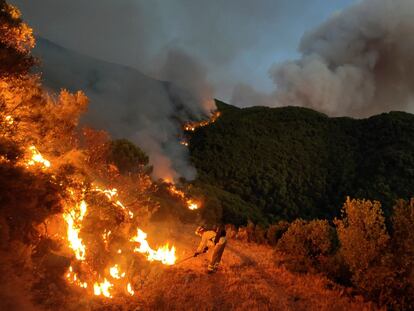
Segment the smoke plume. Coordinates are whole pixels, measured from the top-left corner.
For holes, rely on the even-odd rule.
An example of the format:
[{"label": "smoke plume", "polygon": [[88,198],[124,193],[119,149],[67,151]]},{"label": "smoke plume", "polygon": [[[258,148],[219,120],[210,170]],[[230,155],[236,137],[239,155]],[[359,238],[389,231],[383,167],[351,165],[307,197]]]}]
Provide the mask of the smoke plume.
[{"label": "smoke plume", "polygon": [[137,119],[131,125],[136,128],[132,139],[136,143],[147,152],[150,157],[150,163],[154,166],[153,177],[167,179],[171,181],[177,180],[180,176],[192,181],[196,175],[196,169],[189,163],[187,147],[180,144],[180,138],[182,134],[182,124],[186,120],[205,118],[216,108],[213,100],[212,90],[206,78],[206,71],[196,60],[185,53],[176,49],[171,49],[167,53],[158,74],[165,84],[165,89],[153,90],[165,95],[156,102],[147,101],[134,108],[140,111]]},{"label": "smoke plume", "polygon": [[189,161],[187,148],[180,144],[182,133],[181,126],[185,121],[206,118],[215,107],[211,88],[207,80],[205,68],[192,57],[185,53],[172,47],[163,55],[158,58],[159,66],[154,73],[160,80],[148,77],[134,69],[102,61],[68,50],[42,38],[38,38],[36,52],[42,59],[42,65],[41,69],[45,83],[51,88],[57,90],[63,87],[72,91],[83,90],[90,99],[89,110],[83,120],[84,124],[108,131],[113,138],[128,138],[143,149],[150,156],[150,164],[154,166],[153,177],[175,180],[181,176],[189,180],[194,178],[196,173]]},{"label": "smoke plume", "polygon": [[250,105],[259,105],[282,106],[291,105],[309,107],[326,113],[333,116],[347,116],[362,117],[393,110],[404,110],[413,111],[414,80],[413,76],[414,68],[414,36],[414,2],[410,0],[364,0],[336,14],[314,30],[307,32],[302,38],[299,49],[302,55],[300,59],[276,64],[268,71],[276,86],[275,91],[271,94],[263,94],[245,86],[239,86],[235,91],[232,102],[237,105],[247,105],[246,98],[251,100]]}]

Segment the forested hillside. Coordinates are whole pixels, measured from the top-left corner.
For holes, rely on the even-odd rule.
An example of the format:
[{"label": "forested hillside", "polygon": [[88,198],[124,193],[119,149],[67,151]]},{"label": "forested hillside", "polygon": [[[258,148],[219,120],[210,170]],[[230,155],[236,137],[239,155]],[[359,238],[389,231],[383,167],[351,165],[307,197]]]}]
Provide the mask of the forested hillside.
[{"label": "forested hillside", "polygon": [[190,149],[192,160],[198,170],[196,185],[203,189],[207,199],[206,205],[211,205],[205,211],[207,219],[221,218],[228,223],[242,224],[249,219],[255,222],[269,223],[280,219],[311,218],[332,218],[340,213],[340,209],[347,196],[374,199],[382,202],[386,215],[397,198],[409,198],[414,193],[414,115],[402,112],[390,112],[364,119],[340,118],[330,118],[325,115],[309,109],[294,107],[275,108],[257,107],[241,109],[219,102],[218,109],[222,112],[220,118],[216,122],[190,133]]}]

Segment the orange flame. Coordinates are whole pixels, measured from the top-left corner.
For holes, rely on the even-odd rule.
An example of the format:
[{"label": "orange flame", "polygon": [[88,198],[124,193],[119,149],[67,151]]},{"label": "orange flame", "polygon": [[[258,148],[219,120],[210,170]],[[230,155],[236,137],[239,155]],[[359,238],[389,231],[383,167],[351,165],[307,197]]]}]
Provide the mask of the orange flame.
[{"label": "orange flame", "polygon": [[82,240],[79,236],[79,234],[81,227],[81,222],[85,216],[87,209],[87,204],[83,199],[80,204],[73,209],[63,214],[63,217],[66,222],[68,227],[67,230],[67,238],[69,242],[69,246],[74,250],[76,258],[79,260],[85,260],[86,250],[85,246]]},{"label": "orange flame", "polygon": [[128,283],[127,286],[127,291],[132,297],[135,293],[130,283]]},{"label": "orange flame", "polygon": [[126,273],[124,272],[125,273],[120,273],[120,270],[118,264],[115,264],[114,266],[109,269],[110,273],[111,276],[116,279],[120,279],[124,277],[125,277]]},{"label": "orange flame", "polygon": [[159,261],[166,265],[173,265],[176,261],[175,250],[174,246],[170,249],[168,244],[158,248],[155,252],[149,245],[147,241],[147,234],[143,231],[137,228],[137,234],[134,238],[133,236],[130,241],[136,242],[140,243],[140,246],[135,248],[133,252],[138,252],[146,255],[149,261]]},{"label": "orange flame", "polygon": [[110,291],[113,287],[113,284],[111,283],[105,278],[103,282],[101,283],[95,282],[94,285],[94,295],[98,296],[102,295],[108,298],[112,298]]},{"label": "orange flame", "polygon": [[197,210],[199,207],[199,205],[195,202],[193,200],[189,199],[188,201],[187,199],[187,205],[190,210]]},{"label": "orange flame", "polygon": [[79,287],[86,288],[87,288],[87,283],[85,282],[81,282],[78,277],[76,273],[73,270],[72,265],[71,267],[70,265],[69,270],[66,275],[66,277],[69,281],[70,282],[79,286]]},{"label": "orange flame", "polygon": [[168,188],[169,192],[177,197],[178,197],[183,200],[184,200],[189,210],[196,210],[199,208],[199,204],[192,199],[186,199],[187,195],[182,191],[177,189],[175,186],[176,185],[171,184]]},{"label": "orange flame", "polygon": [[32,145],[28,149],[30,153],[30,158],[26,163],[27,166],[33,166],[37,164],[41,164],[42,166],[42,168],[46,169],[50,167],[51,165],[51,163],[43,157],[41,153],[38,151],[36,147]]},{"label": "orange flame", "polygon": [[197,128],[206,126],[217,121],[218,118],[220,117],[221,113],[220,111],[217,111],[212,114],[212,115],[208,120],[204,120],[199,122],[189,122],[185,124],[184,125],[184,130],[187,131],[195,131]]},{"label": "orange flame", "polygon": [[[86,255],[86,246],[80,235],[83,220],[88,210],[88,206],[85,200],[83,199],[73,206],[68,207],[62,215],[67,226],[66,237],[69,246],[75,254],[75,258],[83,265],[87,264]],[[144,254],[149,261],[159,261],[166,265],[172,265],[176,262],[175,247],[171,247],[167,244],[155,250],[151,248],[146,240],[147,234],[139,229],[136,237],[131,238],[130,242],[136,242],[140,243],[140,247],[135,247],[134,251]],[[122,272],[119,265],[115,263],[112,267],[108,267],[109,273],[103,279],[103,281],[89,280],[89,285],[93,285],[93,294],[97,296],[102,296],[108,298],[112,298],[112,292],[115,286],[108,279],[112,278],[118,280],[126,277],[126,273]],[[50,168],[52,163],[45,159],[35,146],[28,147],[28,156],[24,163],[26,167],[37,165],[41,165],[42,169]],[[92,191],[103,193],[114,205],[119,207],[128,214],[130,218],[134,217],[133,212],[122,203],[118,198],[118,193],[117,189],[103,189],[95,186]],[[88,283],[81,280],[78,275],[74,270],[72,266],[70,266],[65,276],[68,282],[81,288],[88,289]],[[126,290],[132,297],[135,293],[131,283],[129,283],[117,281],[116,285],[120,285],[124,288],[127,283]],[[101,236],[106,246],[110,243],[109,237],[112,232],[106,229]],[[67,191],[76,200],[75,191],[69,188]],[[122,250],[118,249],[117,254],[122,255]]]},{"label": "orange flame", "polygon": [[96,186],[95,185],[94,191],[99,192],[105,194],[107,198],[126,212],[127,212],[130,218],[132,219],[134,216],[133,212],[131,211],[123,205],[120,201],[116,199],[118,195],[118,191],[116,188],[110,189],[102,189]]}]

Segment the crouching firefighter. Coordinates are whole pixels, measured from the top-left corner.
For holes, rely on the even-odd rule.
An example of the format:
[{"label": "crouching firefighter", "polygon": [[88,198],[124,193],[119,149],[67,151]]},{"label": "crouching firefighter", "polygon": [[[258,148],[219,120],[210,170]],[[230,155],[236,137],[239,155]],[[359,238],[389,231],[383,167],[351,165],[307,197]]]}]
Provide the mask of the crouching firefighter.
[{"label": "crouching firefighter", "polygon": [[213,248],[213,251],[210,262],[208,266],[208,273],[212,273],[217,270],[222,257],[223,252],[227,242],[226,237],[226,233],[225,228],[222,224],[215,230],[207,230],[202,226],[198,227],[195,232],[197,236],[201,236],[201,241],[194,255],[194,257],[198,256],[199,254],[207,252],[208,248]]}]

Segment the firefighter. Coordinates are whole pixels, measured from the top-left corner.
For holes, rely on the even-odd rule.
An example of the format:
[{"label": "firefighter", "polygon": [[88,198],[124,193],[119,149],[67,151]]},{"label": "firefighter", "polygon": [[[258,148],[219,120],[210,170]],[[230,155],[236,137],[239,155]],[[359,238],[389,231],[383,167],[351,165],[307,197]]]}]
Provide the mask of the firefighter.
[{"label": "firefighter", "polygon": [[201,236],[201,241],[193,257],[195,257],[202,253],[205,253],[209,248],[213,248],[213,251],[210,262],[208,266],[208,273],[212,273],[216,271],[221,260],[222,255],[227,242],[226,237],[226,231],[224,225],[219,225],[216,230],[206,230],[206,228],[202,226],[198,227],[195,232],[197,235]]}]

